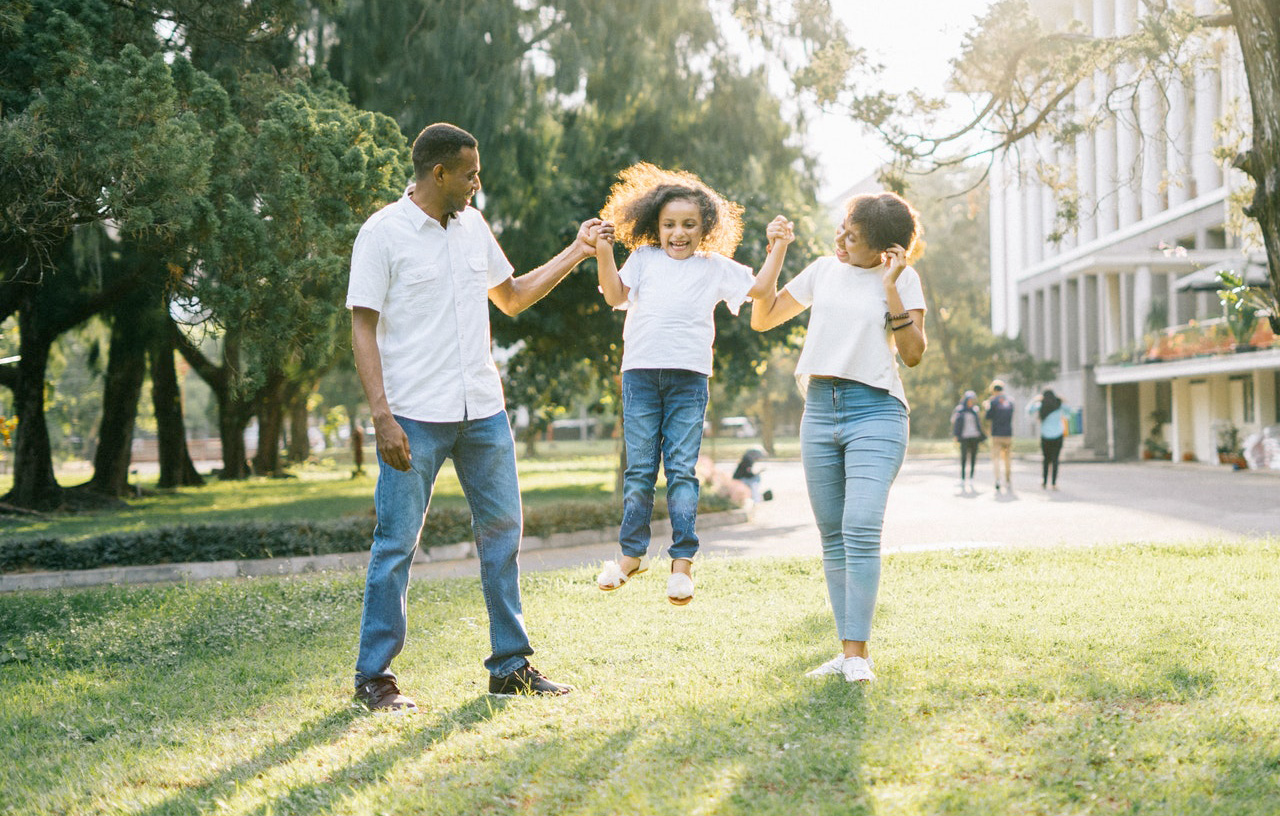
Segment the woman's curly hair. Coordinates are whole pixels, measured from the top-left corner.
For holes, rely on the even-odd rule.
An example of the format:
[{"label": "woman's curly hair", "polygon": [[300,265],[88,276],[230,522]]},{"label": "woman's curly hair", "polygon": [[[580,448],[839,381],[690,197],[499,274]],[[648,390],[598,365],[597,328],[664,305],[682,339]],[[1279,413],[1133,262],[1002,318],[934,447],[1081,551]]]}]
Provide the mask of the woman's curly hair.
[{"label": "woman's curly hair", "polygon": [[665,170],[641,161],[621,171],[600,214],[601,218],[615,224],[615,239],[631,250],[644,245],[659,245],[659,218],[662,208],[672,200],[688,200],[697,206],[701,214],[704,235],[697,249],[701,252],[715,252],[731,258],[742,239],[742,206],[725,199],[693,174],[685,171]]},{"label": "woman's curly hair", "polygon": [[874,250],[882,251],[896,244],[904,247],[908,263],[913,263],[922,255],[925,247],[919,213],[902,197],[890,192],[859,194],[846,202],[846,223],[857,226],[862,239]]}]

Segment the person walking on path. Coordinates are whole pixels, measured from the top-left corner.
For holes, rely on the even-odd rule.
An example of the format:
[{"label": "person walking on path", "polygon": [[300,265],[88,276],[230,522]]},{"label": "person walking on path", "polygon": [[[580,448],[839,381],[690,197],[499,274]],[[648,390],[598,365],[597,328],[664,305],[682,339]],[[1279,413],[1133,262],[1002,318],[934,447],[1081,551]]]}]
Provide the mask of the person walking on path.
[{"label": "person walking on path", "polygon": [[[908,407],[896,357],[912,368],[920,362],[927,346],[924,329],[925,301],[919,274],[907,264],[921,250],[919,215],[905,200],[891,193],[857,195],[847,203],[845,219],[836,232],[834,255],[817,259],[776,293],[776,266],[768,267],[768,293],[754,300],[751,327],[761,331],[780,325],[812,306],[807,333],[796,370],[806,397],[800,436],[806,485],[822,542],[824,572],[842,652],[810,672],[809,676],[839,675],[851,683],[874,680],[868,646],[881,569],[880,543],[888,491],[904,460],[908,434]],[[775,242],[770,255],[785,253],[788,241]]]},{"label": "person walking on path", "polygon": [[1028,413],[1039,420],[1039,435],[1042,454],[1042,489],[1058,490],[1057,483],[1060,455],[1065,434],[1067,418],[1063,404],[1052,389],[1046,389],[1043,394],[1032,401],[1028,406]]},{"label": "person walking on path", "polygon": [[1003,380],[995,379],[990,383],[990,395],[984,404],[984,417],[989,424],[990,430],[991,458],[994,472],[995,488],[998,493],[1001,489],[1001,474],[1003,469],[1005,491],[1011,492],[1013,422],[1015,403],[1005,392]]},{"label": "person walking on path", "polygon": [[977,455],[980,444],[986,437],[977,410],[976,392],[970,390],[966,390],[961,401],[955,408],[952,415],[952,428],[953,436],[960,445],[960,472],[962,489],[972,488]]},{"label": "person walking on path", "polygon": [[414,141],[412,151],[415,180],[402,198],[378,211],[362,227],[353,247],[347,303],[352,315],[352,343],[355,362],[375,426],[379,471],[375,494],[376,523],[366,581],[355,674],[356,699],[373,711],[413,711],[416,704],[401,692],[390,662],[403,650],[407,632],[407,591],[410,568],[437,475],[446,457],[452,459],[471,511],[485,605],[488,611],[491,653],[485,661],[491,694],[562,695],[572,688],[548,680],[527,661],[533,653],[523,620],[517,558],[522,536],[522,513],[511,430],[505,409],[501,380],[491,354],[488,300],[509,316],[523,311],[552,290],[579,263],[595,253],[595,242],[610,231],[597,218],[583,222],[574,241],[543,266],[517,277],[481,213],[468,205],[481,188],[478,143],[470,133],[449,123],[436,123],[425,128]]},{"label": "person walking on path", "polygon": [[[626,457],[618,560],[605,562],[596,582],[600,590],[613,591],[644,570],[643,560],[649,548],[656,481],[660,460],[666,472],[668,509],[672,532],[667,598],[673,605],[686,606],[693,598],[692,561],[698,549],[696,526],[699,492],[696,464],[699,457],[713,356],[715,307],[723,300],[733,315],[758,288],[751,269],[730,259],[741,239],[741,207],[724,199],[692,173],[666,170],[641,162],[622,171],[601,213],[606,222],[616,225],[617,239],[633,251],[619,271],[610,241],[602,240],[596,246],[600,289],[608,305],[628,311],[623,329],[622,384],[622,420]],[[790,231],[790,223],[780,216],[767,226],[766,236],[774,241]],[[764,265],[780,267],[780,258],[768,258]]]}]

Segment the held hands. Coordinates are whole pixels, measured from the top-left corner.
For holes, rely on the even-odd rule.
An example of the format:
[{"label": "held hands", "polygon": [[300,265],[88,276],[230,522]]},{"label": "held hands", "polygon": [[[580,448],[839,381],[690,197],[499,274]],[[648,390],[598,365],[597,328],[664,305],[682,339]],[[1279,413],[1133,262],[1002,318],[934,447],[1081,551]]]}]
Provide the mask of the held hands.
[{"label": "held hands", "polygon": [[794,241],[794,224],[783,216],[778,214],[769,224],[766,229],[766,236],[768,240],[766,252],[771,252],[776,244],[780,241],[784,247]]},{"label": "held hands", "polygon": [[585,257],[595,256],[600,240],[612,245],[614,238],[614,225],[597,218],[593,218],[582,222],[573,246]]}]

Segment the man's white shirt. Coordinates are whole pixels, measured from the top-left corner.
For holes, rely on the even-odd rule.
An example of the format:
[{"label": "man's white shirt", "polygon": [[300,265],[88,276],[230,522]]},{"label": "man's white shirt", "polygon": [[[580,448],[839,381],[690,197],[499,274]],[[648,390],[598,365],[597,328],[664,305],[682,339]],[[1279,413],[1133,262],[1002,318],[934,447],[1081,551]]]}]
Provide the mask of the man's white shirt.
[{"label": "man's white shirt", "polygon": [[510,277],[513,269],[481,213],[470,206],[449,220],[445,229],[406,196],[376,212],[363,225],[353,247],[347,308],[362,307],[379,312],[377,339],[388,403],[394,415],[419,421],[449,422],[490,417],[505,408],[500,376],[492,356],[487,291]]}]

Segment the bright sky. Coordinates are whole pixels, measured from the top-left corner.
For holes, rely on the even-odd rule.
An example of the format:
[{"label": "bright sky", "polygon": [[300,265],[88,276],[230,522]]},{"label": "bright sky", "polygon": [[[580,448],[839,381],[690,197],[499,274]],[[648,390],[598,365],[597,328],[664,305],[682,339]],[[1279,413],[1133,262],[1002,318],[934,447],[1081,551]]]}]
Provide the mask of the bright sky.
[{"label": "bright sky", "polygon": [[[835,0],[832,4],[849,31],[853,42],[867,51],[873,60],[886,66],[881,78],[890,90],[903,91],[915,87],[930,93],[941,93],[950,71],[950,61],[958,55],[964,36],[993,0]],[[872,173],[888,159],[888,151],[871,135],[846,119],[826,116],[812,120],[808,142],[820,161],[821,173],[820,198],[828,200],[840,195],[854,184]]]}]

